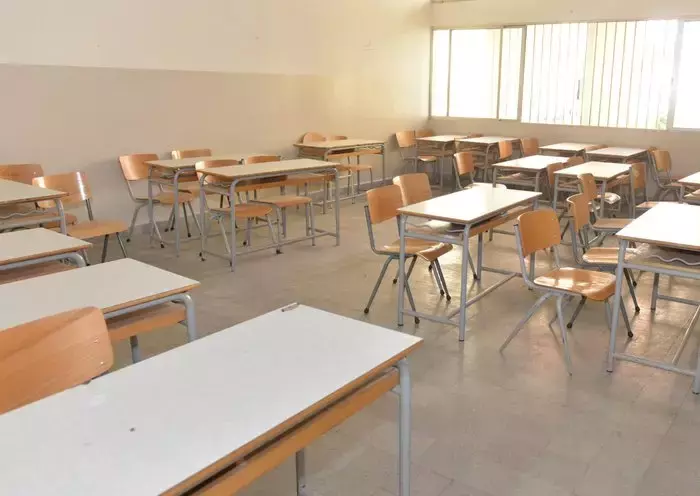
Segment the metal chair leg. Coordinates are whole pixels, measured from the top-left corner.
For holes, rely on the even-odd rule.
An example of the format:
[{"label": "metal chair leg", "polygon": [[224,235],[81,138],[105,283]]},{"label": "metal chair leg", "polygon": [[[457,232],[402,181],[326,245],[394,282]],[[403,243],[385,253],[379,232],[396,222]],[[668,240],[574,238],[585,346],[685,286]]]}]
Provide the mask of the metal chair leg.
[{"label": "metal chair leg", "polygon": [[173,204],[173,208],[172,208],[169,216],[168,221],[164,230],[164,232],[168,232],[174,229],[175,215],[175,213],[177,206]]},{"label": "metal chair leg", "polygon": [[131,223],[128,232],[126,242],[130,242],[135,228],[135,224],[137,220],[138,214],[143,207],[147,206],[147,204],[145,203],[140,203],[134,210]]},{"label": "metal chair leg", "polygon": [[582,296],[568,323],[567,324],[567,329],[571,329],[572,328],[575,321],[583,307],[584,307],[588,297]]},{"label": "metal chair leg", "polygon": [[106,260],[108,244],[109,239],[109,235],[105,235],[104,237],[102,253],[101,261],[103,264]]},{"label": "metal chair leg", "polygon": [[652,293],[651,310],[654,311],[656,310],[658,295],[658,294],[660,275],[659,273],[655,273],[654,276],[653,282]]},{"label": "metal chair leg", "polygon": [[266,221],[268,228],[269,233],[272,241],[275,246],[275,254],[281,254],[281,248],[279,235],[275,236],[274,230],[272,224],[269,214],[266,217]]},{"label": "metal chair leg", "polygon": [[634,284],[632,276],[628,269],[624,269],[624,273],[629,289],[631,297],[632,297],[635,309],[635,313],[640,313],[640,308],[636,297],[636,293],[634,288]]},{"label": "metal chair leg", "polygon": [[[406,294],[408,298],[411,308],[415,313],[416,309],[415,303],[409,284],[409,280],[418,257],[413,257],[408,271],[406,275]],[[416,316],[414,319],[415,324],[420,324],[420,319]]]},{"label": "metal chair leg", "polygon": [[[436,268],[439,280],[441,280],[442,286],[444,290],[444,294],[446,297],[447,301],[451,301],[451,296],[447,287],[446,281],[440,264],[438,260],[437,259],[434,263],[435,268]],[[443,293],[442,291],[441,294]]]},{"label": "metal chair leg", "polygon": [[392,260],[392,257],[387,257],[387,259],[384,263],[381,270],[378,278],[375,284],[371,294],[368,302],[364,310],[364,314],[368,314],[374,299],[375,299],[377,293],[389,265]]},{"label": "metal chair leg", "polygon": [[191,239],[191,234],[190,230],[188,217],[185,203],[183,203],[182,206],[183,214],[186,227],[187,237]]},{"label": "metal chair leg", "polygon": [[311,232],[310,233],[312,241],[312,246],[316,246],[316,234],[315,225],[314,210],[313,203],[309,201],[308,206],[309,218],[310,224],[310,228]]},{"label": "metal chair leg", "polygon": [[138,363],[141,359],[141,355],[139,346],[138,337],[136,336],[132,336],[128,339],[130,339],[130,346],[132,359],[132,363]]},{"label": "metal chair leg", "polygon": [[620,306],[621,311],[624,322],[628,332],[627,331],[628,338],[632,338],[635,336],[634,335],[631,329],[631,325],[628,316],[624,303],[625,302],[620,302],[622,303]]},{"label": "metal chair leg", "polygon": [[116,233],[116,237],[119,244],[124,258],[128,258],[128,257],[124,243],[121,237],[121,233]]},{"label": "metal chair leg", "polygon": [[519,332],[526,324],[547,299],[549,299],[552,295],[550,292],[541,296],[522,319],[518,323],[510,334],[501,346],[498,351],[502,353],[509,344]]},{"label": "metal chair leg", "polygon": [[563,343],[567,372],[572,376],[572,365],[570,353],[567,336],[567,330],[564,324],[563,310],[562,306],[563,296],[559,296],[556,301],[558,321],[561,333]]},{"label": "metal chair leg", "polygon": [[187,205],[193,219],[198,232],[201,237],[202,233],[202,228],[199,223],[199,219],[197,215],[195,213],[193,209],[192,202],[187,202]]}]

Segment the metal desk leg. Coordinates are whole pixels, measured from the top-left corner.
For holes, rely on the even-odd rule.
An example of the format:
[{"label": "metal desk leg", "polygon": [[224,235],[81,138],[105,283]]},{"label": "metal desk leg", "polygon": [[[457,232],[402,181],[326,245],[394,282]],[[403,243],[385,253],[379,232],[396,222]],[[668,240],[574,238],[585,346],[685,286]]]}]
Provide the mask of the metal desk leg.
[{"label": "metal desk leg", "polygon": [[[385,160],[385,145],[381,145],[382,166],[382,181],[380,185],[380,186],[384,186],[386,183],[386,176],[385,169],[386,165]],[[416,157],[416,159],[416,170],[417,168],[417,163],[418,161]],[[374,185],[371,186],[374,187]]]},{"label": "metal desk leg", "polygon": [[177,296],[173,301],[178,301],[182,303],[185,307],[186,313],[186,319],[185,323],[187,330],[188,337],[188,341],[191,342],[197,339],[197,332],[195,314],[195,308],[193,300],[190,294],[186,293]]},{"label": "metal desk leg", "polygon": [[535,187],[534,191],[537,192],[541,191],[540,190],[540,178],[541,172],[539,171],[537,171],[535,175]]},{"label": "metal desk leg", "polygon": [[634,185],[634,182],[631,169],[630,168],[629,177],[629,182],[630,192],[628,209],[629,211],[629,217],[634,219],[635,213],[634,211],[636,204]]},{"label": "metal desk leg", "polygon": [[[149,166],[149,170],[147,183],[148,205],[148,212],[150,229],[149,230],[149,246],[152,246],[153,237],[156,232],[156,228],[154,216],[153,191],[152,178],[153,170],[153,166]],[[161,241],[161,248],[162,246],[162,239]]]},{"label": "metal desk leg", "polygon": [[199,191],[200,211],[200,215],[202,230],[200,238],[200,257],[203,261],[206,248],[206,238],[208,233],[208,229],[206,227],[206,216],[207,206],[206,195],[204,189],[204,184],[205,176],[203,175],[199,180],[200,186]]},{"label": "metal desk leg", "polygon": [[559,175],[555,174],[554,175],[554,179],[552,204],[552,208],[556,211],[557,205],[558,189]]},{"label": "metal desk leg", "polygon": [[608,356],[607,371],[612,372],[613,370],[617,328],[619,323],[619,317],[620,311],[622,286],[625,257],[625,253],[628,245],[628,241],[620,238],[620,243],[618,261],[616,272],[616,281],[611,323],[610,340]]},{"label": "metal desk leg", "polygon": [[61,198],[57,198],[55,201],[57,212],[59,216],[59,222],[60,230],[63,235],[67,234],[67,229],[64,210]]},{"label": "metal desk leg", "polygon": [[605,200],[605,196],[607,188],[607,182],[605,179],[602,183],[601,195],[600,208],[600,217],[604,219]]},{"label": "metal desk leg", "polygon": [[303,449],[296,453],[295,457],[296,479],[296,492],[297,496],[306,496],[306,476],[305,453]]},{"label": "metal desk leg", "polygon": [[229,192],[230,204],[230,226],[231,230],[230,239],[230,243],[231,247],[230,252],[231,260],[230,258],[231,271],[234,272],[235,270],[235,263],[237,247],[236,242],[236,229],[235,206],[235,189],[237,181],[232,181]]},{"label": "metal desk leg", "polygon": [[[335,194],[335,213],[336,235],[336,246],[340,246],[340,199],[339,176],[339,172],[336,167],[334,176]],[[325,205],[325,199],[324,202]]]},{"label": "metal desk leg", "polygon": [[399,376],[399,392],[400,396],[399,421],[399,496],[410,496],[410,463],[411,441],[411,386],[408,361],[405,358],[398,362]]},{"label": "metal desk leg", "polygon": [[494,165],[493,169],[492,170],[492,185],[495,189],[497,182],[497,177],[498,167]]},{"label": "metal desk leg", "polygon": [[476,273],[476,279],[480,281],[482,276],[483,258],[483,233],[480,233],[478,236],[477,262]]},{"label": "metal desk leg", "polygon": [[174,223],[175,249],[176,257],[179,257],[180,251],[180,228],[179,223],[180,219],[179,212],[179,191],[178,187],[180,172],[179,170],[174,173],[173,179],[174,203],[173,207]]},{"label": "metal desk leg", "polygon": [[463,236],[462,242],[463,250],[462,256],[460,278],[461,278],[459,320],[459,340],[460,342],[464,341],[466,332],[467,306],[467,282],[469,263],[468,265],[469,255],[469,234],[470,226],[465,224],[462,236]]},{"label": "metal desk leg", "polygon": [[405,237],[406,223],[407,219],[405,215],[402,214],[399,219],[400,244],[398,282],[398,326],[404,326],[404,300],[406,281],[405,267],[406,251],[406,241]]},{"label": "metal desk leg", "polygon": [[682,183],[680,186],[680,198],[679,203],[684,203],[685,191],[685,187]]}]

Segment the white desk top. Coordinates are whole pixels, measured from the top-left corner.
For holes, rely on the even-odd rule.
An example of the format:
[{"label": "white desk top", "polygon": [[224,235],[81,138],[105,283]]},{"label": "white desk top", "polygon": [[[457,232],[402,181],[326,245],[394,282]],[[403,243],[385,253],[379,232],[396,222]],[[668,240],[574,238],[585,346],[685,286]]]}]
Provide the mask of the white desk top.
[{"label": "white desk top", "polygon": [[499,214],[520,205],[529,203],[540,197],[542,193],[497,188],[479,187],[477,188],[470,188],[457,192],[400,208],[398,212],[404,215],[445,221],[460,224],[474,224]]},{"label": "white desk top", "polygon": [[683,178],[678,181],[680,184],[692,186],[700,186],[700,172],[699,172],[692,174]]},{"label": "white desk top", "polygon": [[229,180],[262,176],[275,175],[300,172],[316,172],[336,168],[339,164],[311,159],[293,159],[273,162],[202,169],[200,172],[216,177]]},{"label": "white desk top", "polygon": [[0,205],[8,205],[20,203],[36,202],[42,200],[48,200],[62,197],[67,195],[67,193],[8,180],[0,179]]},{"label": "white desk top", "polygon": [[18,262],[67,253],[77,252],[90,247],[91,243],[67,236],[57,232],[41,228],[0,233],[0,266]]},{"label": "white desk top", "polygon": [[151,161],[145,163],[158,168],[175,170],[185,168],[194,168],[197,162],[207,160],[233,160],[242,161],[251,156],[261,154],[255,153],[229,153],[231,154],[226,154],[211,156],[197,157],[178,159],[167,159]]},{"label": "white desk top", "polygon": [[596,146],[595,144],[589,144],[568,142],[560,143],[542,146],[541,145],[540,150],[579,153],[589,148]]},{"label": "white desk top", "polygon": [[482,137],[463,138],[455,140],[460,142],[474,144],[488,145],[495,144],[502,141],[517,141],[520,139],[511,137],[491,136],[486,136]]},{"label": "white desk top", "polygon": [[700,251],[700,206],[670,202],[663,202],[653,207],[616,234],[618,238],[668,247]]},{"label": "white desk top", "polygon": [[351,139],[319,141],[306,143],[295,143],[294,146],[298,148],[312,148],[323,149],[346,148],[358,147],[363,146],[380,145],[384,144],[382,140],[360,139]]},{"label": "white desk top", "polygon": [[536,171],[545,170],[549,166],[556,163],[561,163],[565,161],[565,159],[561,157],[542,155],[534,155],[506,161],[492,164],[493,167],[498,168],[507,168],[529,170]]},{"label": "white desk top", "polygon": [[105,313],[173,294],[181,294],[199,286],[198,282],[132,259],[121,259],[109,262],[0,285],[0,300],[4,309],[0,313],[0,330],[73,309],[91,306],[99,308]]},{"label": "white desk top", "polygon": [[469,135],[436,135],[438,136],[433,136],[416,138],[417,141],[421,141],[441,143],[450,142],[454,141],[461,138],[467,138]]},{"label": "white desk top", "polygon": [[578,165],[555,171],[555,175],[576,178],[581,174],[591,173],[596,180],[602,181],[611,179],[628,172],[630,168],[631,164],[626,164],[606,162],[595,162],[591,161]]},{"label": "white desk top", "polygon": [[632,157],[637,155],[644,154],[648,152],[648,150],[643,148],[612,147],[611,147],[600,149],[587,152],[587,154],[592,157],[595,156],[605,157],[626,158]]},{"label": "white desk top", "polygon": [[225,457],[247,451],[245,446],[270,437],[275,430],[295,416],[308,417],[330,396],[349,385],[367,381],[412,351],[422,339],[304,306],[288,311],[275,311],[130,366],[80,386],[0,416],[0,493],[10,495],[153,495],[161,493]]}]

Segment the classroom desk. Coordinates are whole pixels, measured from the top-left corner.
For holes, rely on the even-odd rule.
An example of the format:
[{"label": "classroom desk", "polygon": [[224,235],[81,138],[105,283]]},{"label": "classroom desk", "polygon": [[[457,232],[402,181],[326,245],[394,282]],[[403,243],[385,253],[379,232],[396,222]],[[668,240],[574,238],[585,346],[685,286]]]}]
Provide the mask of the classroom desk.
[{"label": "classroom desk", "polygon": [[[543,172],[546,174],[547,169],[550,165],[563,162],[562,157],[541,155],[533,155],[526,157],[520,158],[492,164],[493,173],[493,177],[492,181],[494,186],[498,182],[497,177],[499,171],[506,171],[514,173],[520,173],[531,176],[534,175],[534,191],[540,191],[540,179]],[[523,184],[526,185],[531,182],[526,180]]]},{"label": "classroom desk", "polygon": [[359,157],[365,155],[381,155],[382,179],[381,185],[386,184],[385,151],[385,143],[380,140],[349,138],[351,139],[319,141],[306,143],[295,143],[294,145],[298,150],[298,158],[302,158],[315,159],[325,161],[332,161],[341,160],[347,158],[355,157],[359,164]]},{"label": "classroom desk", "polygon": [[12,229],[59,221],[61,233],[66,233],[66,225],[62,199],[67,193],[8,180],[0,179],[0,207],[13,207],[28,203],[33,204],[40,201],[54,201],[56,208],[56,214],[34,210],[12,212],[7,215],[0,211],[0,230]]},{"label": "classroom desk", "polygon": [[[620,247],[618,260],[616,290],[613,303],[613,313],[607,371],[612,372],[615,359],[628,361],[694,377],[693,390],[695,394],[700,393],[700,359],[694,371],[677,367],[678,360],[690,337],[696,322],[700,316],[700,302],[658,294],[659,275],[665,275],[700,280],[700,268],[686,265],[676,262],[666,262],[649,256],[626,259],[625,254],[630,243],[643,243],[669,250],[684,250],[691,253],[700,254],[700,206],[670,202],[664,202],[653,207],[616,234],[620,242]],[[675,355],[670,363],[657,361],[623,352],[616,352],[616,335],[620,312],[623,273],[624,269],[655,273],[651,308],[655,311],[657,298],[690,305],[697,308]]]},{"label": "classroom desk", "polygon": [[[235,194],[236,186],[240,181],[276,177],[282,175],[307,174],[312,173],[325,174],[334,173],[335,189],[335,233],[312,227],[311,235],[292,239],[278,240],[277,247],[284,245],[324,236],[334,236],[336,240],[336,245],[340,245],[340,223],[339,192],[337,164],[313,159],[296,159],[283,161],[203,169],[199,171],[200,177],[200,207],[201,223],[203,234],[201,238],[201,256],[203,261],[205,255],[209,254],[223,258],[230,258],[231,271],[234,271],[237,252],[236,243]],[[224,255],[207,250],[206,245],[207,238],[206,219],[207,208],[206,197],[206,192],[212,192],[223,195],[227,195],[231,201],[230,222],[230,255]],[[209,184],[205,183],[208,176],[225,184],[224,186]],[[271,248],[275,246],[266,246],[261,248],[247,249],[244,253],[251,253]]]},{"label": "classroom desk", "polygon": [[64,235],[51,230],[40,228],[34,229],[26,229],[4,233],[0,233],[0,271],[4,271],[50,262],[69,260],[75,263],[79,267],[83,267],[87,264],[79,253],[91,247],[91,243]]},{"label": "classroom desk", "polygon": [[592,144],[577,143],[567,142],[563,142],[539,147],[540,152],[544,154],[551,153],[560,156],[569,157],[579,155],[583,156],[588,149],[593,148],[598,145]]},{"label": "classroom desk", "polygon": [[[694,191],[700,188],[700,171],[683,178],[678,181],[681,186],[680,192],[681,202],[686,200],[685,196],[685,191],[686,187],[691,187]],[[700,201],[700,197],[696,200]]]},{"label": "classroom desk", "polygon": [[649,153],[648,149],[642,148],[612,147],[593,150],[586,152],[587,157],[592,160],[601,160],[618,161],[623,162],[634,159],[642,160],[647,159]]},{"label": "classroom desk", "polygon": [[438,157],[438,161],[440,168],[440,179],[439,186],[442,191],[444,184],[444,158],[453,156],[456,151],[456,145],[455,140],[469,137],[469,135],[437,135],[432,136],[416,138],[417,156],[424,155],[434,156]]},{"label": "classroom desk", "polygon": [[410,495],[410,380],[407,356],[423,343],[420,338],[295,304],[232,327],[0,416],[0,493],[16,495],[79,495],[234,494],[294,454],[297,462],[297,494],[306,494],[304,447],[394,388],[399,395],[399,496]]},{"label": "classroom desk", "polygon": [[520,143],[520,138],[497,136],[483,136],[481,137],[471,137],[456,139],[455,142],[457,151],[461,150],[460,146],[464,145],[468,148],[479,148],[484,157],[484,180],[488,180],[488,167],[492,164],[489,164],[488,160],[491,152],[494,147],[498,148],[498,143],[504,141],[509,141],[512,143]]},{"label": "classroom desk", "polygon": [[[145,162],[149,166],[148,189],[148,204],[149,222],[151,226],[150,235],[152,240],[154,233],[162,245],[167,243],[162,237],[155,221],[153,200],[154,196],[153,189],[154,184],[163,185],[172,189],[174,197],[173,212],[175,216],[174,229],[174,244],[177,257],[180,253],[180,217],[178,199],[180,177],[184,174],[193,174],[195,170],[195,164],[200,161],[207,160],[234,160],[241,162],[253,154],[230,153],[222,155],[176,159],[164,159]],[[160,171],[160,176],[155,176],[154,171]]]},{"label": "classroom desk", "polygon": [[[554,173],[555,178],[553,192],[553,208],[556,209],[556,200],[558,197],[558,186],[560,178],[577,179],[579,175],[588,173],[593,175],[595,180],[602,184],[601,197],[604,197],[608,183],[614,179],[629,173],[631,164],[607,162],[586,162],[586,163],[571,167],[559,170]],[[629,180],[630,198],[634,198],[633,182]],[[604,211],[605,201],[600,201],[600,216],[604,217]],[[630,201],[630,217],[633,217],[634,201]]]},{"label": "classroom desk", "polygon": [[[70,310],[91,306],[101,309],[109,324],[109,319],[172,302],[184,305],[186,312],[185,324],[190,341],[197,338],[193,299],[188,292],[199,286],[198,282],[135,260],[127,258],[68,271],[60,272],[0,285],[0,299],[3,303],[3,310],[0,314],[0,330],[5,329]],[[132,341],[132,355],[135,361],[139,360],[138,344]]]},{"label": "classroom desk", "polygon": [[[524,211],[536,208],[541,193],[488,187],[473,187],[464,190],[411,205],[398,209],[400,234],[400,252],[399,267],[405,267],[406,251],[405,253],[406,239],[412,238],[438,242],[444,242],[461,245],[463,249],[461,265],[461,284],[459,308],[446,317],[442,317],[404,309],[405,271],[399,269],[398,324],[403,325],[404,314],[459,327],[459,341],[464,341],[466,331],[467,307],[475,303],[499,287],[518,275],[518,273],[492,268],[483,267],[483,233],[516,218]],[[469,238],[478,234],[477,271],[477,278],[481,279],[482,269],[508,276],[467,301],[467,280],[469,253]],[[443,234],[407,230],[407,220],[410,216],[428,220],[435,220],[452,223],[456,232]],[[459,314],[458,323],[452,319]]]}]

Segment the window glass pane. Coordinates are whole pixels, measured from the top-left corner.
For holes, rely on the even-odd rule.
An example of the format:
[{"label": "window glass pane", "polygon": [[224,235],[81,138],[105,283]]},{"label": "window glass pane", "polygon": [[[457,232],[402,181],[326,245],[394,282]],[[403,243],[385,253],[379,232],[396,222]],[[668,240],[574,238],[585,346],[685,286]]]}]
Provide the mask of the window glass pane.
[{"label": "window glass pane", "polygon": [[503,30],[503,38],[501,54],[500,100],[499,111],[499,119],[518,119],[518,106],[521,64],[523,28],[508,28]]},{"label": "window glass pane", "polygon": [[447,100],[448,90],[449,64],[449,30],[435,30],[433,33],[432,58],[431,93],[431,100],[430,107],[432,116],[447,116]]},{"label": "window glass pane", "polygon": [[449,115],[457,117],[496,118],[498,86],[500,42],[500,29],[486,29],[482,30],[452,30],[451,56],[450,64]]},{"label": "window glass pane", "polygon": [[697,52],[700,45],[700,22],[685,22],[683,28],[683,35],[678,78],[674,122],[674,127],[700,129],[700,90],[700,66],[697,60]]}]

